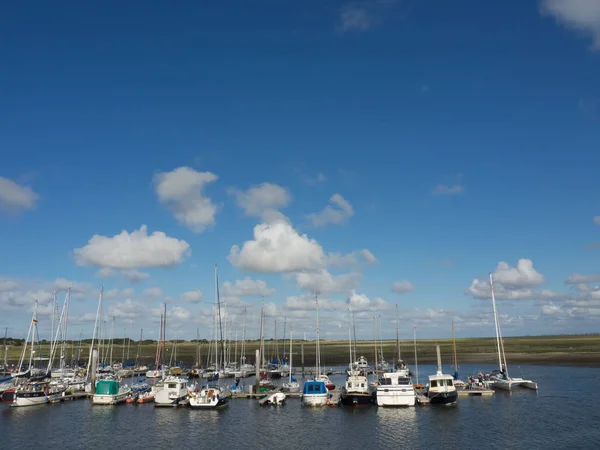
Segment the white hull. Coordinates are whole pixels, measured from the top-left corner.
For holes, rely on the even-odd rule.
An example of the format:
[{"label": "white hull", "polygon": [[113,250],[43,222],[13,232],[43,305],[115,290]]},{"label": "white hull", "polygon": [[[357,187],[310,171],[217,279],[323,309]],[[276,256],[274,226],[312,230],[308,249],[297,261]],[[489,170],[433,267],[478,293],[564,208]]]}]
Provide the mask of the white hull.
[{"label": "white hull", "polygon": [[494,380],[493,384],[491,385],[494,389],[498,389],[505,390],[509,391],[516,387],[521,387],[536,390],[538,389],[537,383],[530,380],[525,380],[521,378],[512,378],[508,380],[499,379],[501,380]]},{"label": "white hull", "polygon": [[155,406],[173,406],[186,405],[188,402],[188,394],[182,395],[181,394],[176,396],[169,393],[167,389],[163,389],[155,394]]},{"label": "white hull", "polygon": [[130,391],[125,392],[113,395],[107,395],[97,394],[93,395],[92,400],[92,404],[97,405],[114,405],[125,402],[130,395]]},{"label": "white hull", "polygon": [[413,406],[415,405],[415,396],[414,389],[404,388],[399,389],[388,389],[388,392],[383,392],[383,390],[377,389],[377,406],[390,407]]},{"label": "white hull", "polygon": [[302,401],[304,405],[309,406],[313,406],[317,407],[320,406],[324,406],[327,404],[328,394],[304,394],[302,397]]},{"label": "white hull", "polygon": [[15,407],[19,407],[34,406],[43,404],[48,403],[48,396],[43,396],[37,397],[16,397],[11,405],[11,406]]}]

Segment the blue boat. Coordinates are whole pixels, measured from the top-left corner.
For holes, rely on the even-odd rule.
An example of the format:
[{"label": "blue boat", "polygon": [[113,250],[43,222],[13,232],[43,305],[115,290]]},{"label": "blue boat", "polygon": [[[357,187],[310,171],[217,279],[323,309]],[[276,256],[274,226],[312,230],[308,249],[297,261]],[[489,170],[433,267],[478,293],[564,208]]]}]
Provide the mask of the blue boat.
[{"label": "blue boat", "polygon": [[303,392],[302,401],[304,405],[311,406],[324,406],[328,403],[329,397],[328,389],[323,381],[307,381],[304,385]]}]

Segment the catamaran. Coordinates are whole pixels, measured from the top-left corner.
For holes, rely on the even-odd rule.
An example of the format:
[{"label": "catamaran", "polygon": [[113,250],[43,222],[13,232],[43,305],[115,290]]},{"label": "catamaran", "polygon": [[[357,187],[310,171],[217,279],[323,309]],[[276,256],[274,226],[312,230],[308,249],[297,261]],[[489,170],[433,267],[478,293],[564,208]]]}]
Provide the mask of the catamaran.
[{"label": "catamaran", "polygon": [[492,381],[491,386],[495,389],[510,390],[514,387],[518,386],[534,390],[538,390],[538,385],[533,381],[520,378],[512,378],[509,376],[504,347],[497,311],[494,291],[492,273],[489,274],[491,292],[495,324],[499,367],[499,371],[493,374],[491,378]]}]

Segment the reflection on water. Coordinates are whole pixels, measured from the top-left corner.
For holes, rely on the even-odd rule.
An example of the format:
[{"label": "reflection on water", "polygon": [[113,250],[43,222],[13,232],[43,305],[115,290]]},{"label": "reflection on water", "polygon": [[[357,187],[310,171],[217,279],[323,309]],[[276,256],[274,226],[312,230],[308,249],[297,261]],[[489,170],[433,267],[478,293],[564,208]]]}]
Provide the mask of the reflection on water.
[{"label": "reflection on water", "polygon": [[[540,448],[598,448],[600,413],[590,395],[592,388],[600,383],[600,369],[528,366],[523,368],[526,376],[539,382],[540,391],[517,390],[512,393],[500,392],[491,397],[460,398],[457,405],[396,408],[359,407],[317,408],[303,407],[299,399],[290,399],[282,407],[261,407],[253,400],[233,399],[229,407],[218,411],[197,411],[186,408],[156,408],[152,404],[109,406],[93,406],[85,400],[27,408],[10,408],[0,405],[0,424],[1,448],[20,449],[37,447],[69,449],[98,448],[117,445],[129,449],[168,448],[177,447],[286,449],[327,448],[343,449],[364,447],[369,450],[379,448],[483,448],[487,449]],[[461,368],[462,374],[477,373],[479,367],[467,366]],[[420,374],[435,373],[435,366],[421,366]],[[335,384],[342,384],[345,376],[332,376]]]}]

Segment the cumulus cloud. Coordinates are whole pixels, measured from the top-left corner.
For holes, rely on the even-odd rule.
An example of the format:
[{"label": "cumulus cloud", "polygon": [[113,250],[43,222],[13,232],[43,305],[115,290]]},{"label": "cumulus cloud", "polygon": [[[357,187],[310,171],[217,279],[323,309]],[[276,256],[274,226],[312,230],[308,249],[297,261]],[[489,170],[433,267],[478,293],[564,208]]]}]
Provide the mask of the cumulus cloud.
[{"label": "cumulus cloud", "polygon": [[108,316],[123,319],[132,319],[139,318],[144,310],[144,306],[139,302],[133,300],[128,297],[125,301],[111,304],[108,309]]},{"label": "cumulus cloud", "polygon": [[581,35],[591,37],[592,41],[591,49],[596,51],[600,50],[600,2],[597,0],[541,0],[541,13],[544,15],[549,15],[554,17],[558,23],[576,32]]},{"label": "cumulus cloud", "polygon": [[295,275],[297,285],[300,289],[312,292],[325,293],[347,293],[358,286],[362,279],[362,274],[358,273],[351,273],[334,276],[324,268],[318,271],[300,272]]},{"label": "cumulus cloud", "polygon": [[377,297],[372,299],[364,294],[360,294],[353,290],[352,290],[347,302],[347,303],[351,310],[358,311],[370,311],[383,310],[388,308],[389,306],[387,302],[381,298]]},{"label": "cumulus cloud", "polygon": [[39,195],[34,192],[30,187],[19,184],[7,178],[0,176],[0,211],[11,213],[17,213],[26,210],[31,210],[35,208]]},{"label": "cumulus cloud", "polygon": [[129,270],[121,270],[120,272],[121,276],[122,276],[132,283],[139,283],[149,278],[151,276],[147,273],[141,272],[137,270],[131,269],[127,269]]},{"label": "cumulus cloud", "polygon": [[188,242],[167,236],[162,232],[155,232],[148,236],[146,225],[142,225],[140,230],[136,230],[129,234],[125,229],[119,234],[112,237],[94,235],[84,247],[74,249],[74,253],[77,264],[81,266],[94,266],[121,269],[152,268],[156,267],[165,268],[174,266],[182,262],[190,252]]},{"label": "cumulus cloud", "polygon": [[[516,267],[511,267],[505,262],[500,262],[493,274],[494,287],[496,298],[501,299],[530,299],[537,296],[543,296],[545,291],[535,292],[532,290],[545,282],[544,276],[536,271],[533,267],[533,262],[529,259],[519,259]],[[482,277],[473,280],[470,287],[465,290],[465,293],[471,295],[476,298],[483,299],[491,298],[491,291],[488,277]]]},{"label": "cumulus cloud", "polygon": [[150,297],[158,297],[156,298],[163,296],[163,292],[161,288],[157,287],[152,287],[144,290],[144,295]]},{"label": "cumulus cloud", "polygon": [[15,281],[11,280],[6,280],[0,279],[0,292],[4,292],[11,291],[18,289],[21,285]]},{"label": "cumulus cloud", "polygon": [[116,289],[111,289],[104,291],[104,298],[108,299],[121,298],[128,298],[133,296],[135,292],[132,288],[128,288],[123,290],[121,290],[114,288]]},{"label": "cumulus cloud", "polygon": [[173,213],[178,221],[193,231],[199,233],[215,223],[215,216],[218,209],[211,199],[203,195],[203,190],[207,184],[216,181],[218,176],[210,172],[200,172],[188,167],[179,167],[169,172],[159,173],[155,175],[153,179],[157,196],[160,202],[168,207]]},{"label": "cumulus cloud", "polygon": [[108,267],[106,267],[101,269],[96,272],[95,276],[101,278],[106,278],[110,277],[114,275],[114,270]]},{"label": "cumulus cloud", "polygon": [[300,235],[288,222],[280,221],[260,224],[254,227],[254,239],[244,243],[241,249],[236,245],[231,248],[228,260],[235,266],[256,273],[283,273],[318,269],[324,267],[326,259],[322,248],[316,240],[308,238],[306,234]]},{"label": "cumulus cloud", "polygon": [[370,250],[365,248],[359,251],[346,254],[336,253],[329,253],[327,256],[327,264],[333,266],[340,267],[355,266],[363,262],[367,264],[373,264],[377,263],[377,259]]},{"label": "cumulus cloud", "polygon": [[342,223],[354,215],[354,211],[352,205],[339,194],[335,193],[329,200],[332,205],[328,205],[320,212],[307,215],[308,219],[311,221],[313,226],[318,227],[330,224],[340,224]]},{"label": "cumulus cloud", "polygon": [[291,196],[288,190],[276,184],[268,183],[263,183],[259,185],[251,187],[245,191],[234,188],[229,189],[227,192],[235,197],[237,205],[244,210],[246,215],[251,216],[255,216],[272,219],[274,213],[277,209],[286,207],[291,202]]},{"label": "cumulus cloud", "polygon": [[581,275],[577,273],[572,273],[565,281],[566,284],[587,284],[591,283],[600,282],[600,275]]},{"label": "cumulus cloud", "polygon": [[391,290],[396,293],[399,294],[404,294],[412,291],[416,288],[415,287],[411,282],[405,280],[405,281],[394,282],[392,285]]},{"label": "cumulus cloud", "polygon": [[202,300],[202,292],[199,290],[195,290],[191,291],[185,292],[181,294],[181,299],[187,302],[196,304],[201,302]]},{"label": "cumulus cloud", "polygon": [[275,293],[275,289],[268,286],[266,282],[261,280],[254,280],[249,277],[246,277],[242,280],[236,280],[234,284],[227,281],[223,283],[221,291],[224,297],[234,297],[263,296],[270,296]]}]

